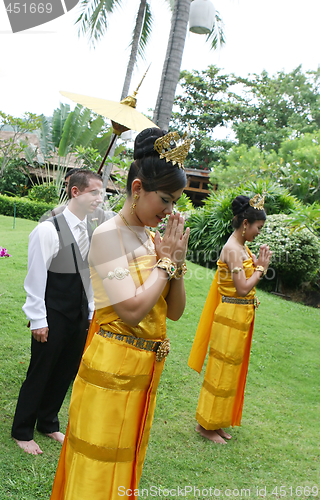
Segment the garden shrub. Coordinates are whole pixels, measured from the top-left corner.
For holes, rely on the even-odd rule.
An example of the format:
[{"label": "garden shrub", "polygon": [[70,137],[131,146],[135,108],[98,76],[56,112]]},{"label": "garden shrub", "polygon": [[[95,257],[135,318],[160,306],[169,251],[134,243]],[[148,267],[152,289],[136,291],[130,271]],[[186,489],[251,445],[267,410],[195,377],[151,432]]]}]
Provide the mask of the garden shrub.
[{"label": "garden shrub", "polygon": [[24,160],[20,159],[11,160],[5,167],[2,176],[0,179],[0,194],[7,194],[17,196],[23,196],[27,195],[28,191],[28,187],[29,179],[27,175],[23,171],[25,164]]},{"label": "garden shrub", "polygon": [[254,241],[248,244],[252,252],[258,256],[260,246],[265,243],[268,244],[273,253],[272,258],[266,278],[260,282],[265,289],[279,291],[282,285],[292,288],[296,288],[303,282],[308,282],[314,279],[320,267],[320,244],[318,238],[306,228],[294,232],[288,220],[289,218],[286,214],[269,215],[260,235],[256,237]]},{"label": "garden shrub", "polygon": [[57,205],[51,203],[49,204],[41,202],[36,202],[32,201],[25,197],[21,198],[17,197],[9,197],[4,195],[0,195],[0,214],[7,216],[14,216],[14,206],[16,203],[16,217],[26,219],[38,221],[41,216],[49,210],[51,210]]},{"label": "garden shrub", "polygon": [[56,185],[52,183],[51,184],[47,184],[43,184],[35,185],[29,190],[28,194],[28,198],[33,201],[58,204],[59,200],[59,196],[57,193],[57,189]]},{"label": "garden shrub", "polygon": [[195,263],[209,267],[213,267],[218,259],[222,248],[233,230],[231,223],[233,216],[231,208],[232,199],[241,194],[251,197],[256,193],[265,194],[265,207],[267,214],[284,213],[289,214],[300,206],[300,202],[293,196],[289,194],[287,190],[268,180],[260,180],[255,183],[251,182],[237,187],[215,191],[208,196],[203,207],[199,209],[188,218],[187,224],[190,228],[190,233],[188,253],[187,258]]}]

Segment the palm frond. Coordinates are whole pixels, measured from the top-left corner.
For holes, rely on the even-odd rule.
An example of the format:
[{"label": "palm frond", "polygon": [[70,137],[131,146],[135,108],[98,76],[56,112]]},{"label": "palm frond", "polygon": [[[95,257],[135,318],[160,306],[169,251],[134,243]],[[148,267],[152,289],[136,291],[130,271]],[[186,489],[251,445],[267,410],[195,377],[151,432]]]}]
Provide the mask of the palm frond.
[{"label": "palm frond", "polygon": [[52,140],[51,128],[50,124],[44,115],[42,114],[40,117],[39,141],[40,143],[40,151],[44,158],[47,158],[52,152],[54,148]]},{"label": "palm frond", "polygon": [[63,131],[64,124],[70,112],[70,106],[67,104],[60,103],[60,108],[55,109],[53,113],[52,126],[52,140],[54,147],[58,148],[61,138]]},{"label": "palm frond", "polygon": [[116,6],[121,6],[123,0],[82,0],[80,7],[82,11],[75,24],[80,23],[78,34],[83,36],[88,35],[92,45],[95,46],[95,42],[99,42],[106,32],[108,28],[108,14],[112,14]]},{"label": "palm frond", "polygon": [[74,111],[70,113],[67,119],[64,124],[63,131],[59,145],[58,153],[60,157],[66,157],[72,147],[74,143],[75,128],[74,125],[78,123],[78,120],[82,107],[83,106],[77,105]]},{"label": "palm frond", "polygon": [[222,20],[218,11],[216,11],[215,16],[215,20],[214,25],[212,30],[207,36],[206,42],[208,40],[211,44],[211,48],[214,49],[225,44],[224,28],[224,24]]},{"label": "palm frond", "polygon": [[145,50],[151,35],[153,24],[153,18],[149,3],[147,1],[146,3],[144,19],[141,32],[138,49],[138,55],[144,60],[144,56]]}]

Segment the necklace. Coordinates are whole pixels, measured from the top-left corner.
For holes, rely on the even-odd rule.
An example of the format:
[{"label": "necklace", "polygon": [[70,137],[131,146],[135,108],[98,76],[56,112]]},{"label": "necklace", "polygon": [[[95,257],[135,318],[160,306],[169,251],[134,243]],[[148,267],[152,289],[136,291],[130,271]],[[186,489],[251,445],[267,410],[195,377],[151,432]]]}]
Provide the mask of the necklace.
[{"label": "necklace", "polygon": [[129,229],[129,230],[133,232],[137,238],[147,251],[148,254],[153,255],[155,254],[154,244],[153,243],[149,232],[144,228],[145,233],[147,237],[147,241],[145,243],[140,236],[129,224],[125,218],[121,210],[120,209],[119,214],[121,218],[125,224]]},{"label": "necklace", "polygon": [[243,249],[247,257],[250,258],[250,256],[249,255],[246,247],[244,243],[243,245],[238,239],[234,233],[232,233],[232,237],[233,235],[239,245],[241,245],[241,246]]},{"label": "necklace", "polygon": [[236,235],[234,234],[236,233],[232,233],[232,237],[233,235],[234,237],[239,244],[243,247],[245,248],[245,245],[239,241]]}]

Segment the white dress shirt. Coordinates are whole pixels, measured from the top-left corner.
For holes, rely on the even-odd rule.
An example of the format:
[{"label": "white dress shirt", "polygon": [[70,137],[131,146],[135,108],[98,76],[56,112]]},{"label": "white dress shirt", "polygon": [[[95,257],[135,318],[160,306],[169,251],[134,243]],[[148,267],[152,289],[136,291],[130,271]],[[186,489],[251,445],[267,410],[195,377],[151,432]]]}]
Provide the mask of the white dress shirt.
[{"label": "white dress shirt", "polygon": [[[27,293],[26,302],[22,308],[27,317],[30,321],[30,330],[47,327],[47,318],[45,302],[45,295],[47,280],[47,272],[51,264],[53,258],[58,254],[59,248],[59,238],[53,222],[45,221],[38,225],[31,233],[29,237],[28,258],[28,272],[24,283],[24,287]],[[81,232],[78,224],[82,221],[66,207],[63,214],[77,244]],[[92,286],[90,281],[88,293],[89,319],[92,318],[94,307]]]}]

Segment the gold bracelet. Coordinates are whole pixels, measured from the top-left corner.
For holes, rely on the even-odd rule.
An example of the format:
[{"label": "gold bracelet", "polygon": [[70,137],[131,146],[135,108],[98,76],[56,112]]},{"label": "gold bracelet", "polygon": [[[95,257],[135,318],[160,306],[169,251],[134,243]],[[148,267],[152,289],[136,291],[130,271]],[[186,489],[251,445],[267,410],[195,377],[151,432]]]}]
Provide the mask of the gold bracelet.
[{"label": "gold bracelet", "polygon": [[177,269],[177,267],[175,263],[171,261],[168,257],[164,257],[164,258],[158,260],[154,268],[157,268],[155,267],[162,269],[166,271],[168,275],[168,280],[170,281],[175,276]]},{"label": "gold bracelet", "polygon": [[260,271],[262,273],[261,277],[264,277],[267,271],[268,270],[265,270],[263,266],[259,265],[257,267],[256,265],[255,271]]},{"label": "gold bracelet", "polygon": [[185,263],[185,262],[178,267],[175,274],[175,278],[178,279],[179,279],[185,275],[187,271],[187,267]]}]

